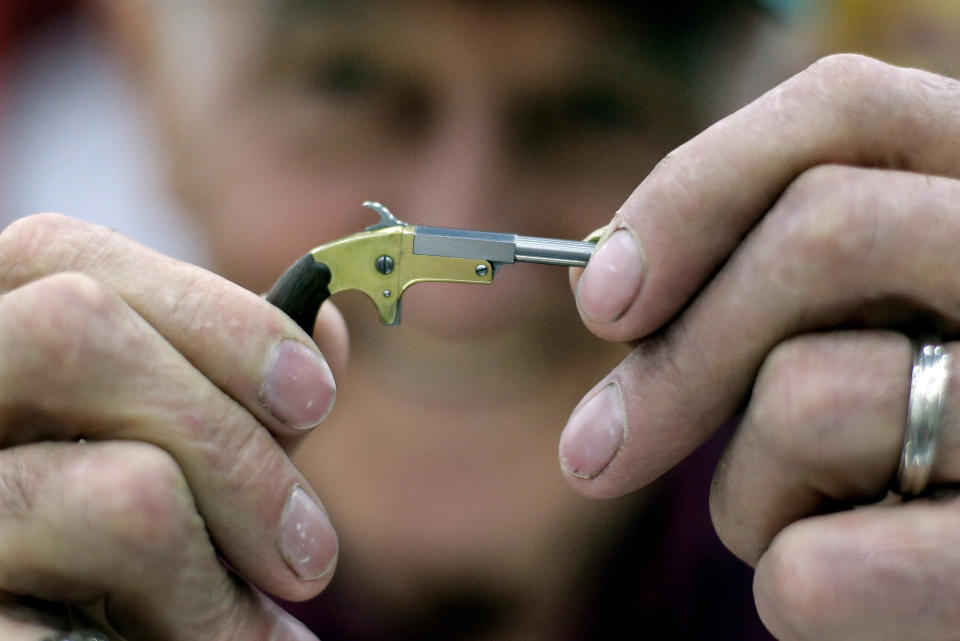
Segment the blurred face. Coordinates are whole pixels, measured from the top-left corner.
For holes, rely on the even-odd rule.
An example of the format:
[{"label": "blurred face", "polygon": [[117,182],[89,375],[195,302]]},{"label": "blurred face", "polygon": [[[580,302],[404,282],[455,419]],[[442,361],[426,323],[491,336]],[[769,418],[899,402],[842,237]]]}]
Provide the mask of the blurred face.
[{"label": "blurred face", "polygon": [[[358,230],[374,220],[359,204],[366,199],[380,200],[402,219],[414,223],[578,239],[606,221],[656,159],[679,137],[678,124],[689,121],[675,75],[650,65],[636,42],[612,34],[606,15],[560,4],[460,2],[346,3],[288,1],[258,4],[230,3],[210,8],[208,22],[200,9],[188,8],[181,24],[173,14],[166,29],[183,39],[166,43],[164,68],[177,155],[172,167],[200,212],[222,274],[255,290],[265,291],[286,266],[311,247]],[[564,269],[518,266],[502,269],[493,288],[420,284],[404,296],[404,325],[428,335],[454,337],[459,341],[520,331],[529,339],[576,324]],[[361,333],[375,314],[367,301],[347,299],[338,302],[355,314]],[[356,337],[355,350],[368,343]]]},{"label": "blurred face", "polygon": [[[170,131],[172,175],[200,217],[222,274],[254,290],[265,291],[286,267],[314,246],[359,230],[376,219],[360,202],[377,199],[409,223],[578,239],[605,222],[657,160],[695,126],[683,97],[684,77],[651,63],[635,31],[585,3],[493,2],[318,2],[279,0],[272,2],[157,3],[156,88]],[[564,268],[515,265],[502,268],[492,287],[421,283],[405,293],[402,326],[382,329],[370,301],[344,293],[334,301],[346,312],[352,333],[351,360],[333,416],[303,445],[296,460],[337,519],[345,563],[383,590],[398,584],[400,601],[412,592],[410,576],[497,576],[500,581],[561,590],[561,576],[579,563],[569,548],[599,538],[602,520],[625,504],[589,503],[574,496],[557,471],[556,439],[570,409],[619,354],[588,335],[578,321]]]}]

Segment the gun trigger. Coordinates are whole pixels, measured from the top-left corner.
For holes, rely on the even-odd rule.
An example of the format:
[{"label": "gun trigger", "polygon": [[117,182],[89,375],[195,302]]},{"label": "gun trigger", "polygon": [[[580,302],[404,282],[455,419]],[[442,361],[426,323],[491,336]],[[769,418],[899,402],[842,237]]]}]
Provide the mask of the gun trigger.
[{"label": "gun trigger", "polygon": [[385,319],[381,313],[380,317],[381,323],[385,326],[392,327],[399,326],[401,319],[402,304],[401,306],[402,301],[398,300],[394,308],[395,309],[395,313],[392,321]]}]

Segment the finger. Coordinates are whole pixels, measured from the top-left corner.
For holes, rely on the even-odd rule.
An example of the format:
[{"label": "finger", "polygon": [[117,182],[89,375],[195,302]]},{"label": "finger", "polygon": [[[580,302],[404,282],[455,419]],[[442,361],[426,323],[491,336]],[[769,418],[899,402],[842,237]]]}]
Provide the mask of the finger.
[{"label": "finger", "polygon": [[[54,214],[44,214],[18,220],[0,233],[0,291],[7,291],[51,274],[68,271],[84,273],[115,291],[208,378],[279,435],[294,437],[323,420],[333,403],[335,385],[328,365],[309,338],[290,318],[259,297],[203,269],[174,260],[146,248],[111,230]],[[334,334],[325,338],[341,338]]]},{"label": "finger", "polygon": [[334,303],[327,301],[321,307],[315,324],[314,339],[327,361],[335,377],[340,377],[345,374],[349,359],[349,334],[345,319]]},{"label": "finger", "polygon": [[[776,534],[794,521],[843,506],[876,502],[886,494],[896,473],[903,437],[912,364],[912,346],[905,336],[892,332],[870,331],[810,335],[792,339],[778,346],[764,362],[743,419],[716,472],[711,490],[711,511],[718,534],[729,549],[754,566]],[[942,427],[939,454],[932,478],[939,480],[960,480],[960,414],[955,403],[947,403]],[[947,398],[960,400],[960,381],[954,379]]]},{"label": "finger", "polygon": [[960,328],[955,274],[960,273],[960,258],[951,240],[960,234],[960,183],[954,180],[893,171],[827,166],[808,171],[795,182],[698,298],[663,334],[640,344],[577,408],[561,439],[561,460],[574,487],[593,496],[612,496],[640,487],[676,463],[736,412],[744,400],[764,357],[785,338],[816,329],[865,320],[885,325],[895,322],[929,320],[942,331]]},{"label": "finger", "polygon": [[149,442],[170,453],[183,471],[217,548],[239,572],[265,590],[290,599],[311,597],[325,586],[336,562],[337,538],[314,493],[267,430],[247,411],[212,384],[113,292],[85,275],[64,273],[38,280],[0,297],[0,443],[5,445],[51,439],[123,439]]},{"label": "finger", "polygon": [[756,568],[754,592],[760,617],[777,639],[791,641],[810,639],[890,641],[946,641],[956,638],[960,604],[960,553],[955,536],[960,520],[957,502],[916,501],[900,506],[878,506],[808,519],[790,526],[777,537]]},{"label": "finger", "polygon": [[277,606],[228,574],[219,562],[177,463],[162,450],[142,443],[112,442],[108,443],[33,444],[0,451],[0,482],[6,490],[0,503],[0,588],[6,591],[66,603],[105,601],[108,624],[129,641],[193,640],[232,641],[272,639],[295,625]]},{"label": "finger", "polygon": [[960,177],[960,123],[955,116],[955,106],[960,96],[960,82],[923,71],[893,67],[865,57],[840,54],[823,59],[670,153],[632,194],[614,218],[608,233],[577,284],[578,305],[590,330],[610,340],[630,340],[649,334],[675,315],[724,260],[794,178],[810,167],[830,163],[906,169],[923,173]]}]

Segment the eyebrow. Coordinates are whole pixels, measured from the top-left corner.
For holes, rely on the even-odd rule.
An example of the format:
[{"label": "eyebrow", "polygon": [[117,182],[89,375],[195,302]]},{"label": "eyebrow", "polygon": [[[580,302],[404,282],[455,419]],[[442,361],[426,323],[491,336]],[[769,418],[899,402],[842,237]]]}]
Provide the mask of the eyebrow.
[{"label": "eyebrow", "polygon": [[[703,45],[712,43],[716,32],[743,22],[744,14],[733,9],[749,9],[747,13],[760,14],[756,7],[757,0],[671,0],[678,5],[672,8],[655,5],[612,2],[609,6],[578,0],[556,1],[592,13],[605,23],[609,41],[616,43],[622,55],[645,60],[650,66],[686,77],[699,67],[703,54]],[[322,39],[343,28],[364,30],[373,20],[378,9],[391,4],[370,0],[258,0],[269,23],[270,38],[275,42],[284,41],[293,36]],[[468,7],[492,4],[494,10],[507,10],[512,3],[508,0],[451,0],[456,4]],[[376,42],[377,36],[368,32],[367,47]]]}]

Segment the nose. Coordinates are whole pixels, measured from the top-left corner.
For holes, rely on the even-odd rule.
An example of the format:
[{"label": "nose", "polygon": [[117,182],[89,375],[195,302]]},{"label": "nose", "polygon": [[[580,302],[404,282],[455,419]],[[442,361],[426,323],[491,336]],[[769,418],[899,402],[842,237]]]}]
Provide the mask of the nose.
[{"label": "nose", "polygon": [[452,92],[440,107],[434,123],[410,173],[412,183],[407,186],[410,222],[448,227],[497,230],[506,198],[504,145],[492,97],[477,87]]}]

